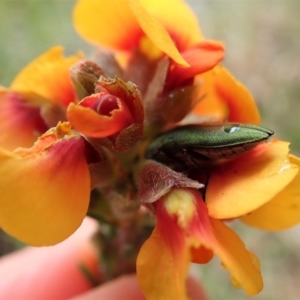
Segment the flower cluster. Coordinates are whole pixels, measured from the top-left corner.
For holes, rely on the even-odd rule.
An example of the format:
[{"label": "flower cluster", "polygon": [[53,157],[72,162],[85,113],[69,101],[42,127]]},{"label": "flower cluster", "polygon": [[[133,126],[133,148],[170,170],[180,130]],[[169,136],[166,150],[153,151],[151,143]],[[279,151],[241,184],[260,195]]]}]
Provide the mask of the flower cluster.
[{"label": "flower cluster", "polygon": [[[220,63],[224,56],[224,44],[203,38],[195,17],[186,4],[179,0],[173,0],[170,11],[168,1],[106,0],[78,0],[74,10],[74,26],[82,37],[96,45],[98,49],[89,60],[81,53],[65,58],[61,47],[52,48],[25,67],[14,80],[9,88],[0,88],[0,171],[2,175],[0,181],[0,226],[11,235],[29,244],[37,246],[52,245],[63,241],[78,228],[86,215],[96,218],[101,225],[98,237],[101,245],[102,267],[108,279],[136,270],[141,288],[148,299],[186,299],[185,280],[190,262],[208,263],[215,254],[230,273],[233,284],[243,288],[248,295],[258,294],[263,286],[258,260],[254,254],[248,251],[239,237],[224,221],[238,219],[251,226],[266,230],[283,230],[300,222],[299,158],[289,154],[289,144],[274,138],[265,143],[258,143],[247,150],[240,141],[239,147],[244,147],[239,155],[232,155],[227,159],[211,159],[201,164],[184,149],[165,153],[166,161],[147,156],[147,148],[162,133],[186,126],[216,125],[220,130],[229,122],[259,125],[260,117],[254,101],[247,89],[232,76]],[[132,249],[132,255],[128,256],[128,244]]]}]

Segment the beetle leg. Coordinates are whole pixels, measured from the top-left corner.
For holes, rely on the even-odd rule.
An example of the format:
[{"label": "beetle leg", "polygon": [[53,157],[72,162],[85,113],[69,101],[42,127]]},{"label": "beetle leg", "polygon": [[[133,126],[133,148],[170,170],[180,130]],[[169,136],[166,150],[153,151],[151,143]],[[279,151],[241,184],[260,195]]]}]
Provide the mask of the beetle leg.
[{"label": "beetle leg", "polygon": [[196,160],[194,159],[193,155],[190,155],[190,151],[186,149],[183,149],[183,152],[187,160],[188,160],[196,167],[197,171],[199,171],[204,174],[204,182],[200,182],[204,184],[202,195],[203,200],[205,201],[206,191],[209,182],[210,174],[202,167],[204,166],[200,166]]}]

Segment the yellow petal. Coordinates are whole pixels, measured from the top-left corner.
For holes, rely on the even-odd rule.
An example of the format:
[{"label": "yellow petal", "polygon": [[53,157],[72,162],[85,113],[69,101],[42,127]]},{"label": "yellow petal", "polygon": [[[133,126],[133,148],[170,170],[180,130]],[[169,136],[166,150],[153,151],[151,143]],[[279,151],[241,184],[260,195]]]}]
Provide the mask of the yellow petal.
[{"label": "yellow petal", "polygon": [[0,188],[1,192],[0,205],[0,226],[11,235],[26,243],[36,246],[52,245],[60,242],[72,234],[80,225],[86,214],[89,202],[90,184],[89,172],[84,153],[84,140],[77,136],[70,136],[57,140],[53,139],[53,133],[49,133],[42,136],[32,149],[18,149],[13,153],[0,149]]},{"label": "yellow petal", "polygon": [[239,122],[256,124],[260,124],[260,116],[257,107],[253,98],[247,89],[239,82],[222,66],[218,65],[212,70],[198,77],[198,80],[201,81],[201,93],[204,97],[195,108],[194,112],[198,114],[210,115],[219,118],[233,122]]},{"label": "yellow petal", "polygon": [[216,71],[217,75],[215,78],[215,88],[217,92],[220,97],[228,106],[229,115],[228,116],[228,120],[235,122],[240,122],[256,124],[260,124],[260,116],[255,102],[249,91],[229,73],[226,69],[221,66],[217,66]]},{"label": "yellow petal", "polygon": [[[178,244],[178,249],[172,249],[171,245],[166,242],[157,228],[155,228],[149,238],[144,244],[141,249],[137,259],[137,273],[139,284],[143,292],[147,299],[159,300],[172,299],[187,299],[185,282],[189,260],[188,246]],[[175,231],[173,235],[177,235]]]},{"label": "yellow petal", "polygon": [[181,0],[172,0],[171,4],[170,1],[152,0],[141,0],[140,2],[147,11],[152,15],[162,24],[169,34],[175,43],[177,48],[181,51],[186,49],[200,42],[203,38],[202,34],[200,30],[197,18],[195,14],[185,2]]},{"label": "yellow petal", "polygon": [[197,238],[200,244],[211,250],[219,257],[226,269],[230,272],[232,280],[235,286],[242,287],[245,291],[247,295],[255,295],[261,290],[263,285],[261,275],[259,269],[259,265],[257,260],[254,260],[254,255],[249,253],[240,239],[237,234],[236,234],[220,220],[216,220],[208,216],[207,207],[203,201],[197,201],[197,219],[193,226],[190,229],[190,235],[195,239]]},{"label": "yellow petal", "polygon": [[212,248],[215,253],[221,260],[225,268],[230,272],[232,281],[236,287],[242,287],[245,291],[247,295],[256,295],[263,289],[263,283],[259,268],[258,260],[255,255],[247,251],[244,244],[236,234],[228,227],[220,221],[210,218],[210,222],[212,226],[213,235],[216,240],[216,243],[212,243]]},{"label": "yellow petal", "polygon": [[126,0],[129,6],[136,18],[144,32],[157,47],[171,58],[177,63],[183,66],[189,67],[189,65],[183,58],[176,47],[169,34],[162,24],[152,15],[143,7],[139,0]]},{"label": "yellow petal", "polygon": [[[102,45],[117,50],[130,50],[142,46],[144,36],[147,35],[156,47],[168,55],[178,63],[187,66],[177,49],[183,50],[195,44],[201,40],[202,36],[195,16],[186,4],[180,0],[176,0],[172,1],[172,10],[168,1],[148,0],[139,1],[123,0],[78,0],[73,13],[74,25],[76,29],[82,36],[93,44]],[[186,26],[180,26],[183,22]],[[172,40],[175,40],[176,47]],[[101,18],[98,17],[101,13]],[[175,21],[180,19],[180,22]]]},{"label": "yellow petal", "polygon": [[74,10],[73,15],[74,25],[79,34],[92,43],[97,45],[101,45],[118,50],[129,50],[137,47],[140,39],[143,35],[143,32],[125,0],[78,0]]},{"label": "yellow petal", "polygon": [[[269,202],[262,206],[256,210],[240,218],[243,222],[249,225],[260,229],[267,230],[283,230],[291,227],[295,225],[300,223],[300,172],[298,172],[297,175],[289,185],[288,185],[280,192]],[[300,167],[300,158],[293,156],[289,156],[290,162]]]},{"label": "yellow petal", "polygon": [[79,60],[83,55],[79,53],[75,56],[71,56],[66,59],[63,55],[63,48],[57,45],[41,55],[24,68],[17,76],[11,84],[11,89],[22,94],[25,99],[27,99],[27,105],[37,105],[39,106],[46,101],[49,101],[55,104],[66,107],[71,102],[75,100],[75,96],[69,73],[70,66]]},{"label": "yellow petal", "polygon": [[206,192],[206,201],[210,216],[219,219],[226,219],[239,217],[255,210],[268,202],[291,182],[298,172],[298,167],[290,164],[287,158],[289,149],[287,142],[279,141],[275,139],[268,143],[260,145],[250,152],[224,165],[217,167],[211,172],[208,186]]}]

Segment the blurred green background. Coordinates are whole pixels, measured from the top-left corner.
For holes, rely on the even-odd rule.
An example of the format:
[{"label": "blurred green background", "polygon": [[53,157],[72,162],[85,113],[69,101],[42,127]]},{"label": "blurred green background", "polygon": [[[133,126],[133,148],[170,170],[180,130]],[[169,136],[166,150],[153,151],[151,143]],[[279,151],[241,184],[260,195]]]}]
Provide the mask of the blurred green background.
[{"label": "blurred green background", "polygon": [[[198,15],[203,33],[208,38],[224,41],[226,48],[226,56],[224,64],[237,78],[245,84],[252,93],[258,104],[263,118],[263,125],[275,131],[278,138],[291,141],[291,148],[294,153],[300,155],[300,41],[299,37],[300,29],[300,0],[191,0],[188,1]],[[18,71],[34,58],[54,45],[64,45],[67,56],[82,49],[88,55],[93,49],[77,35],[72,26],[71,11],[75,0],[0,0],[0,85],[8,86]],[[300,298],[300,231],[299,227],[280,233],[272,233],[262,232],[234,223],[232,227],[240,233],[248,248],[260,257],[265,281],[265,290],[254,299],[269,300],[295,300]],[[211,264],[192,270],[200,277],[211,299],[248,299],[242,291],[234,289],[230,284],[227,272],[220,267],[219,261],[215,259]],[[11,240],[0,243],[0,253],[4,253],[12,248]],[[172,0],[164,0],[170,2],[170,8]]]}]

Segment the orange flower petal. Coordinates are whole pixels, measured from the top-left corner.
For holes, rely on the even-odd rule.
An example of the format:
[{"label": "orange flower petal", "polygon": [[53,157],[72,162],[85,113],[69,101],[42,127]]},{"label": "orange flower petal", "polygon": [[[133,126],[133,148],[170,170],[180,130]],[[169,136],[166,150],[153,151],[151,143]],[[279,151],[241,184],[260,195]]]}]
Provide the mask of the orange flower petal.
[{"label": "orange flower petal", "polygon": [[260,116],[257,107],[253,98],[247,89],[230,74],[224,67],[218,66],[215,71],[217,72],[217,76],[215,78],[215,87],[217,92],[222,100],[225,101],[228,106],[228,120],[232,122],[240,122],[256,124],[260,124]]},{"label": "orange flower petal", "polygon": [[227,119],[228,113],[228,108],[226,103],[221,100],[219,96],[215,91],[214,86],[215,86],[214,79],[214,69],[202,74],[195,77],[195,84],[198,88],[199,93],[195,99],[195,105],[193,109],[192,113],[204,117],[208,117],[217,120],[223,121]]},{"label": "orange flower petal", "polygon": [[[256,124],[260,124],[260,116],[254,100],[248,90],[229,73],[226,69],[219,65],[217,67],[203,75],[199,76],[198,80],[202,82],[200,91],[204,98],[194,109],[194,113],[198,114],[211,115],[216,116],[219,118],[233,122],[239,122]],[[211,102],[214,103],[214,107],[211,107]]]},{"label": "orange flower petal", "polygon": [[[92,43],[103,45],[116,50],[131,50],[140,46],[142,38],[146,34],[158,48],[180,64],[187,65],[180,55],[172,40],[173,38],[178,48],[182,50],[195,44],[200,41],[202,37],[198,26],[196,17],[189,8],[183,1],[177,0],[172,1],[172,8],[170,11],[168,2],[160,1],[156,0],[152,1],[146,0],[147,1],[103,0],[100,2],[96,0],[79,0],[75,7],[73,17],[76,30],[85,38]],[[182,21],[174,24],[174,20],[180,20]],[[99,13],[105,12],[99,19]],[[183,21],[186,26],[181,26]],[[119,32],[123,34],[115,34]]]},{"label": "orange flower petal", "polygon": [[36,246],[52,245],[60,242],[72,234],[80,225],[86,214],[89,202],[90,186],[90,176],[84,153],[84,140],[78,136],[70,136],[56,141],[51,132],[42,136],[32,149],[19,149],[13,153],[0,149],[0,172],[5,175],[0,177],[0,185],[1,195],[0,226],[8,233],[26,243]]},{"label": "orange flower petal", "polygon": [[[187,299],[185,283],[189,261],[188,245],[179,243],[175,249],[168,243],[167,243],[159,231],[156,227],[147,241],[145,242],[140,251],[137,260],[137,273],[139,284],[143,292],[147,299],[159,300],[172,299]],[[183,230],[181,233],[176,227],[174,232],[172,234],[174,239],[184,241]]]},{"label": "orange flower petal", "polygon": [[0,146],[8,150],[12,150],[18,147],[30,147],[39,135],[45,132],[47,128],[41,117],[39,108],[33,107],[28,107],[26,103],[18,93],[3,89],[0,88]]},{"label": "orange flower petal", "polygon": [[52,48],[34,60],[21,71],[14,80],[11,85],[11,89],[22,94],[29,104],[39,106],[43,103],[49,101],[55,104],[64,106],[66,107],[71,102],[75,100],[75,96],[69,73],[69,68],[83,56],[79,52],[77,55],[66,58],[63,55],[63,48],[59,46]]},{"label": "orange flower petal", "polygon": [[139,0],[127,0],[128,5],[138,21],[140,26],[149,38],[160,50],[166,54],[171,58],[177,63],[183,66],[188,67],[189,65],[183,58],[176,47],[169,34],[162,24],[147,10],[144,7]]},{"label": "orange flower petal", "polygon": [[78,33],[93,44],[106,46],[118,50],[129,50],[137,47],[140,39],[143,33],[134,15],[125,0],[78,0],[74,10],[73,15],[74,25]]},{"label": "orange flower petal", "polygon": [[237,287],[242,287],[245,291],[247,295],[256,295],[263,289],[263,283],[259,268],[259,261],[253,253],[247,251],[244,244],[240,239],[237,234],[224,224],[221,221],[210,218],[214,238],[216,239],[216,243],[212,242],[211,246],[214,252],[221,260],[223,265],[230,273],[233,284]]},{"label": "orange flower petal", "polygon": [[229,228],[219,220],[216,220],[208,216],[208,212],[204,202],[202,200],[197,202],[198,221],[194,225],[192,234],[195,238],[198,237],[199,242],[206,247],[212,250],[221,260],[226,269],[230,272],[232,281],[235,285],[244,289],[247,295],[254,295],[261,291],[263,284],[261,275],[259,269],[259,265],[253,254],[248,252],[240,238]]},{"label": "orange flower petal", "polygon": [[116,76],[114,79],[102,77],[96,82],[96,86],[95,91],[101,93],[99,92],[103,92],[103,89],[108,93],[117,97],[122,100],[127,107],[136,123],[143,124],[144,120],[144,111],[143,102],[141,94],[136,85],[131,82],[125,82]]},{"label": "orange flower petal", "polygon": [[[132,116],[123,100],[115,97],[117,99],[117,103],[118,107],[112,110],[108,113],[102,114],[89,107],[84,105],[84,103],[91,99],[96,98],[100,98],[99,94],[95,94],[85,98],[77,106],[73,103],[70,104],[67,110],[67,117],[70,122],[75,129],[80,132],[90,137],[95,137],[100,138],[109,136],[119,132],[128,126],[133,122]],[[113,98],[115,96],[109,95]]]},{"label": "orange flower petal", "polygon": [[213,41],[205,40],[184,52],[182,54],[183,58],[188,62],[190,66],[189,68],[185,68],[177,64],[170,65],[170,70],[167,79],[167,86],[165,89],[169,89],[175,88],[181,85],[188,80],[199,74],[206,72],[214,67],[223,59],[224,55],[224,47],[222,43],[217,42]]},{"label": "orange flower petal", "polygon": [[191,262],[199,264],[203,264],[207,263],[212,259],[214,254],[212,250],[205,248],[207,247],[201,246],[197,248],[192,247],[191,250]]},{"label": "orange flower petal", "polygon": [[[148,12],[152,15],[162,24],[169,34],[175,43],[176,47],[180,52],[198,43],[203,39],[202,34],[200,30],[197,18],[195,14],[185,2],[181,0],[172,0],[172,9],[170,9],[170,2],[166,1],[156,0],[141,0],[140,2]],[[176,20],[181,20],[178,22],[174,21]],[[183,27],[182,24],[186,24]]]},{"label": "orange flower petal", "polygon": [[[300,223],[300,172],[298,172],[296,177],[280,192],[269,202],[265,204],[256,210],[246,215],[239,219],[248,225],[261,229],[266,230],[283,230],[291,227],[295,225]],[[289,158],[291,163],[296,165],[300,168],[300,159],[294,156],[289,155]]]},{"label": "orange flower petal", "polygon": [[224,165],[217,167],[211,172],[208,186],[206,192],[206,201],[210,216],[219,219],[235,218],[250,213],[268,202],[291,182],[298,172],[298,167],[289,163],[287,157],[289,149],[287,142],[279,141],[274,139],[269,143],[260,145],[250,152]]}]

